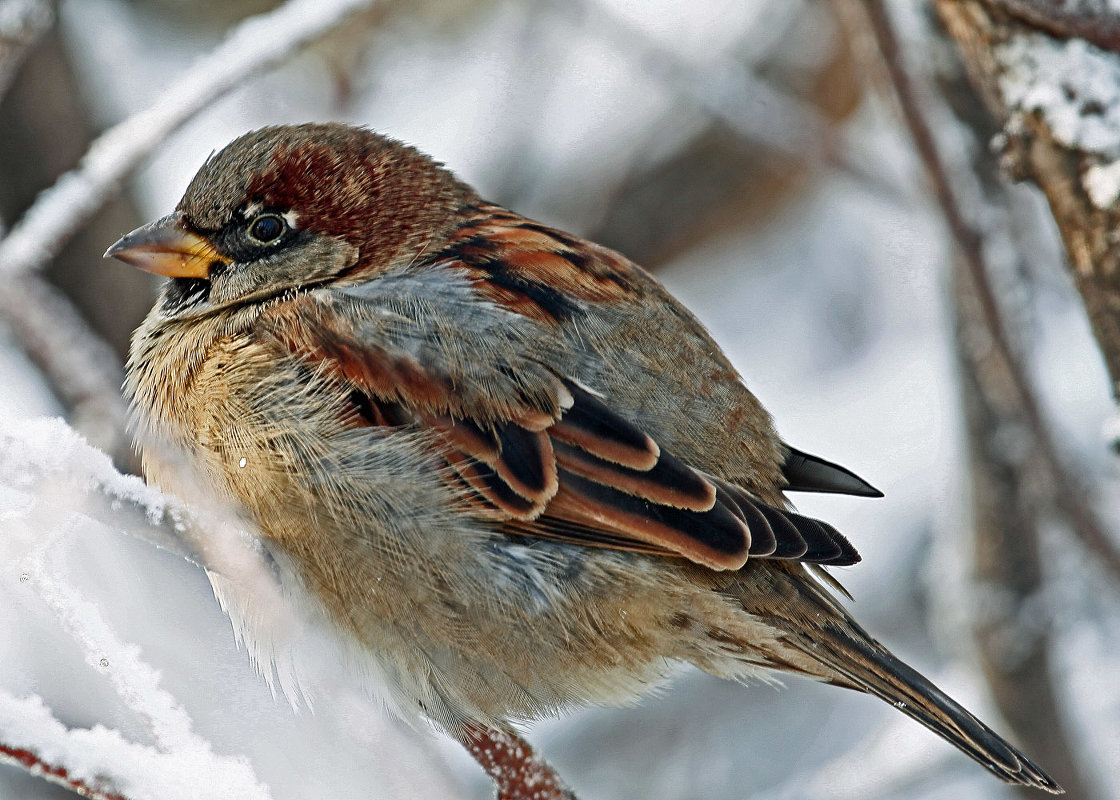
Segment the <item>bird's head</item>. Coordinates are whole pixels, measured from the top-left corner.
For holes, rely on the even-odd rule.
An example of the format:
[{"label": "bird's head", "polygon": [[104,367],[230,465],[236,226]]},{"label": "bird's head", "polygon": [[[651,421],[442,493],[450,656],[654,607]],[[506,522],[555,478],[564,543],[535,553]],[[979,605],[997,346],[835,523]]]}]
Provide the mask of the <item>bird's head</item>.
[{"label": "bird's head", "polygon": [[124,236],[104,254],[151,272],[170,277],[161,307],[167,317],[205,313],[234,304],[258,302],[287,292],[324,284],[361,282],[439,249],[443,239],[477,200],[472,190],[432,160],[409,146],[366,130],[334,123],[267,127],[239,137],[203,164],[173,213]]}]

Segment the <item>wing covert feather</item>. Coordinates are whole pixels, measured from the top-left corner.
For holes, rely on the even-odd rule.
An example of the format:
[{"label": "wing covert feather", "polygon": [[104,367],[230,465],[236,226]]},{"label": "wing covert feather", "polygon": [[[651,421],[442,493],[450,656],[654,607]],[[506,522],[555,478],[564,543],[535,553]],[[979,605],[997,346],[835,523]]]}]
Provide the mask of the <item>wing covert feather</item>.
[{"label": "wing covert feather", "polygon": [[434,346],[419,322],[353,307],[358,300],[319,293],[297,296],[271,310],[265,328],[286,355],[294,355],[341,384],[360,424],[419,427],[428,431],[467,510],[513,535],[677,556],[720,570],[740,568],[749,557],[793,559],[822,564],[845,565],[859,561],[855,549],[829,525],[760,502],[745,490],[695,469],[661,447],[640,425],[614,412],[607,401],[576,381],[527,358],[520,363],[463,367],[463,353],[447,354]]}]

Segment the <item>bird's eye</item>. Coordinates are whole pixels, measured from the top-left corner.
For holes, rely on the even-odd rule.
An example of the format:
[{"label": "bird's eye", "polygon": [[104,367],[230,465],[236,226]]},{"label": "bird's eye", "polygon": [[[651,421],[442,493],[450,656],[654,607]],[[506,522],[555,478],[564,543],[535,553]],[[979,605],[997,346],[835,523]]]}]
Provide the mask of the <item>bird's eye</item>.
[{"label": "bird's eye", "polygon": [[264,245],[275,243],[283,234],[287,227],[284,219],[276,214],[266,213],[258,216],[250,223],[248,230],[249,237],[257,243]]}]

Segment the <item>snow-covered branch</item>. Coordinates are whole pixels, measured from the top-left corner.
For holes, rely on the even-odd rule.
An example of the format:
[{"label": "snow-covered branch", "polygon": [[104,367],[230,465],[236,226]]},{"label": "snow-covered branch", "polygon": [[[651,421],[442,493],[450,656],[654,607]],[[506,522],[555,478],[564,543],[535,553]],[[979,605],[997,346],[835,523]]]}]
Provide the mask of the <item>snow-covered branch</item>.
[{"label": "snow-covered branch", "polygon": [[0,690],[0,760],[23,767],[49,780],[95,800],[202,800],[270,800],[271,792],[256,779],[250,766],[241,759],[215,756],[205,745],[185,758],[183,752],[167,751],[129,741],[118,732],[98,725],[88,729],[71,729],[60,723],[38,697],[18,698]]},{"label": "snow-covered branch", "polygon": [[[142,722],[155,746],[127,741],[118,731],[96,726],[87,730],[71,730],[55,719],[36,696],[19,698],[0,692],[0,757],[86,795],[107,800],[180,797],[255,798],[263,800],[271,796],[244,759],[215,755],[207,741],[193,733],[191,720],[171,695],[161,688],[159,674],[142,661],[138,648],[119,639],[97,607],[45,565],[44,558],[77,512],[200,563],[203,557],[191,541],[192,521],[185,509],[134,477],[117,474],[106,455],[90,447],[60,420],[38,420],[0,429],[0,490],[4,490],[5,556],[20,562],[20,581],[34,590],[81,649],[92,668],[105,673],[117,694]],[[12,524],[23,519],[37,534],[23,542]]]},{"label": "snow-covered branch", "polygon": [[283,61],[294,52],[344,24],[355,13],[371,6],[378,0],[290,0],[275,11],[243,21],[226,40],[170,86],[153,105],[111,128],[95,141],[77,168],[61,176],[54,186],[44,191],[0,244],[0,279],[8,279],[43,266],[71,235],[84,224],[121,185],[122,180],[144,160],[167,136],[219,97],[244,82],[249,77]]},{"label": "snow-covered branch", "polygon": [[29,507],[53,485],[65,491],[68,511],[83,515],[176,554],[200,565],[204,563],[199,551],[189,538],[190,523],[186,509],[136,477],[118,474],[107,455],[89,445],[62,421],[57,419],[10,423],[0,429],[0,484],[25,499]]},{"label": "snow-covered branch", "polygon": [[[244,753],[251,745],[215,736],[211,709],[196,721],[187,711],[181,674],[174,693],[165,684],[166,661],[157,669],[144,655],[159,637],[138,644],[115,632],[122,619],[120,606],[106,605],[97,583],[79,588],[71,571],[59,568],[61,556],[101,528],[129,535],[180,556],[205,569],[223,592],[228,611],[244,624],[247,617],[289,634],[274,650],[262,650],[254,640],[242,643],[271,687],[280,688],[293,705],[310,705],[313,693],[330,692],[318,724],[305,715],[301,724],[313,731],[317,724],[332,731],[351,730],[332,746],[371,762],[354,767],[354,772],[409,784],[420,797],[451,797],[459,794],[426,741],[404,738],[365,693],[370,685],[352,681],[344,663],[283,594],[249,527],[216,504],[195,510],[134,478],[117,473],[106,455],[91,447],[61,420],[0,421],[0,552],[7,576],[18,580],[16,614],[27,591],[38,598],[24,609],[46,609],[52,630],[60,628],[125,709],[88,729],[74,729],[56,719],[39,698],[38,681],[18,691],[0,690],[0,759],[101,800],[171,798],[263,800],[272,796]],[[240,718],[242,698],[234,694],[218,702],[227,727],[251,731],[253,723]],[[424,763],[424,775],[411,775],[412,764]],[[285,711],[267,711],[285,726]],[[121,596],[131,604],[132,580]],[[290,785],[271,790],[293,797]],[[211,678],[194,676],[189,681],[205,685]],[[377,743],[378,753],[366,754],[371,739]],[[72,661],[58,666],[70,671],[78,666]],[[220,672],[222,667],[207,660],[208,668]]]},{"label": "snow-covered branch", "polygon": [[1120,223],[1120,55],[1078,38],[1059,39],[1024,18],[997,14],[983,0],[936,0],[935,6],[962,55],[969,77],[1004,135],[1004,164],[1016,177],[1033,179],[1046,195],[1064,242],[1074,280],[1080,291],[1113,384],[1113,396],[1120,402],[1120,275],[1120,252],[1114,243]]}]

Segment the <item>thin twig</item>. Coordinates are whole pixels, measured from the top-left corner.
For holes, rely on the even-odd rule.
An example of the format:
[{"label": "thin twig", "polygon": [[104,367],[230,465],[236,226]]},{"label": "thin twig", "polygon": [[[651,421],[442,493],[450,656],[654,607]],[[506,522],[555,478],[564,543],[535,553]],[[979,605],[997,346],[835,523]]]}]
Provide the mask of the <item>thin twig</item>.
[{"label": "thin twig", "polygon": [[110,454],[118,464],[128,464],[133,460],[126,430],[126,410],[120,390],[123,377],[117,357],[62,293],[33,274],[9,281],[0,294],[0,314],[29,357],[42,372],[59,398],[69,410],[72,423],[92,444]]},{"label": "thin twig", "polygon": [[556,12],[580,26],[580,30],[599,34],[641,66],[644,74],[654,77],[664,86],[747,140],[775,152],[812,164],[830,166],[889,196],[898,194],[893,185],[883,179],[873,165],[861,163],[858,156],[833,130],[828,119],[813,105],[777,88],[729,56],[715,55],[701,65],[691,64],[669,48],[645,35],[620,19],[601,2],[590,0],[577,3],[556,0],[550,5]]},{"label": "thin twig", "polygon": [[50,782],[64,787],[92,800],[128,800],[122,795],[116,792],[99,790],[87,782],[73,777],[65,767],[50,763],[44,760],[33,750],[0,742],[0,761],[21,768]]},{"label": "thin twig", "polygon": [[567,787],[550,765],[540,757],[526,741],[511,730],[488,729],[470,726],[464,732],[462,738],[463,745],[495,783],[498,800],[578,800],[573,791]]},{"label": "thin twig", "polygon": [[881,0],[863,0],[862,4],[911,136],[930,177],[938,203],[975,286],[978,300],[994,345],[1006,362],[1017,400],[1021,405],[1051,479],[1056,503],[1078,538],[1116,578],[1120,581],[1120,550],[1112,541],[1086,493],[1070,476],[1040,409],[1028,374],[1011,342],[1000,306],[990,280],[982,233],[968,221],[950,175],[951,170],[938,144],[921,102],[922,93],[915,83],[904,61],[895,31]]},{"label": "thin twig", "polygon": [[102,134],[92,145],[77,168],[60,177],[54,186],[40,194],[36,201],[0,244],[0,280],[12,278],[44,266],[76,230],[89,220],[104,203],[120,189],[121,181],[174,131],[222,95],[244,83],[245,79],[285,60],[289,55],[342,25],[355,13],[370,7],[379,0],[290,0],[274,11],[244,20],[225,41],[170,86],[153,105],[134,115]]}]

